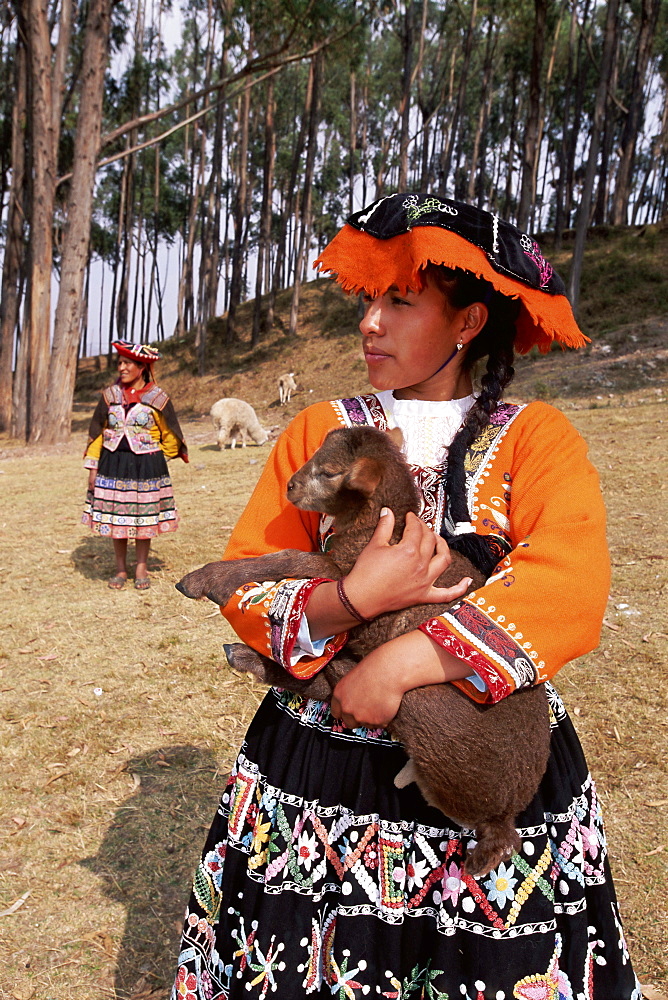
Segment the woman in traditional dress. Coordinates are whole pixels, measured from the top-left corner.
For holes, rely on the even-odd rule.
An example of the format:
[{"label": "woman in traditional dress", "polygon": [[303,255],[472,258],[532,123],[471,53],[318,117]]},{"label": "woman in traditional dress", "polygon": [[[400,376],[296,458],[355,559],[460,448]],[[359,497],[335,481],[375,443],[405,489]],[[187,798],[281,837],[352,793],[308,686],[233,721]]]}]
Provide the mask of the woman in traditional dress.
[{"label": "woman in traditional dress", "polygon": [[88,491],[82,520],[96,534],[113,539],[116,573],[107,581],[110,589],[123,589],[128,579],[127,560],[128,539],[134,539],[136,555],[135,589],[146,590],[151,586],[147,566],[151,539],[162,533],[176,530],[179,521],[171,481],[165,459],[179,457],[188,462],[186,443],[169,396],[153,382],[153,363],[162,357],[155,348],[121,340],[113,343],[118,355],[118,380],[103,391],[89,426],[89,438],[84,457],[84,466],[89,469]]},{"label": "woman in traditional dress", "polygon": [[[332,580],[249,581],[222,610],[241,639],[297,677],[310,678],[343,646],[357,620],[418,603],[459,598],[449,611],[374,650],[337,684],[330,705],[272,688],[260,706],[231,773],[198,866],[186,917],[173,997],[237,1000],[242,997],[378,997],[455,1000],[641,1000],[618,914],[599,802],[576,733],[550,680],[563,664],[597,646],[609,585],[604,510],[597,476],[579,434],[560,411],[542,402],[514,404],[501,399],[513,376],[513,351],[584,345],[560,280],[532,238],[489,213],[442,197],[397,193],[353,215],[316,262],[347,290],[365,294],[362,345],[374,393],[312,405],[296,417],[280,438],[225,552],[226,559],[254,556],[286,547],[318,551],[325,546],[331,520],[289,505],[285,483],[338,425],[399,426],[422,501],[420,517],[409,517],[402,541],[389,546],[394,515],[387,513],[346,579],[343,602]],[[487,874],[473,879],[463,863],[476,835],[424,803],[415,785],[398,790],[393,781],[407,757],[385,729],[407,689],[440,682],[452,682],[477,702],[492,704],[531,684],[546,683],[551,715],[551,753],[546,773],[531,805],[516,820],[522,848]],[[432,585],[450,559],[450,547],[465,551],[488,576],[486,585],[462,598],[466,584],[445,593]],[[487,358],[478,389],[473,389],[472,366]]]}]

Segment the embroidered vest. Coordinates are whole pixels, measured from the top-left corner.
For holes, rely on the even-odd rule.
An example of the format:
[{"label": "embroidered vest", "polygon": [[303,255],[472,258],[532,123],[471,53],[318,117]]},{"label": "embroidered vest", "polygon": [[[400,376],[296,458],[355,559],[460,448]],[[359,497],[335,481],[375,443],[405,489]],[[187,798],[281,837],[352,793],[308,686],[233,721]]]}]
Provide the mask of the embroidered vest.
[{"label": "embroidered vest", "polygon": [[168,397],[164,391],[156,387],[141,397],[141,401],[131,406],[126,413],[122,400],[122,391],[119,386],[113,385],[104,390],[103,396],[108,407],[107,424],[103,431],[103,446],[110,451],[115,451],[123,437],[127,438],[130,448],[136,454],[144,454],[153,453],[161,450],[159,441],[152,436],[150,430],[155,424],[152,408],[163,409]]}]

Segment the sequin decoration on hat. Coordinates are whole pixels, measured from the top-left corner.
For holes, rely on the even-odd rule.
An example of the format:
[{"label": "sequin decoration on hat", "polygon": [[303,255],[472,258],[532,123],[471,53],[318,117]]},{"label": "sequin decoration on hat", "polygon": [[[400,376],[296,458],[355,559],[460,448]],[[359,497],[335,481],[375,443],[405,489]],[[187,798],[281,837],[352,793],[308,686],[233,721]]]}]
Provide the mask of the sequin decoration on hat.
[{"label": "sequin decoration on hat", "polygon": [[314,267],[331,274],[344,290],[378,296],[394,286],[404,293],[409,289],[418,292],[424,287],[424,269],[429,263],[468,271],[488,281],[496,291],[521,301],[514,349],[523,354],[535,346],[547,353],[554,340],[568,347],[581,347],[588,341],[577,325],[561,279],[544,257],[536,241],[496,215],[467,204],[443,197],[424,194],[400,193],[379,199],[365,209],[350,216],[344,226],[315,261]]},{"label": "sequin decoration on hat", "polygon": [[118,354],[131,360],[139,364],[152,364],[156,361],[161,359],[162,356],[157,349],[149,345],[144,345],[134,344],[128,341],[122,340],[111,342]]}]

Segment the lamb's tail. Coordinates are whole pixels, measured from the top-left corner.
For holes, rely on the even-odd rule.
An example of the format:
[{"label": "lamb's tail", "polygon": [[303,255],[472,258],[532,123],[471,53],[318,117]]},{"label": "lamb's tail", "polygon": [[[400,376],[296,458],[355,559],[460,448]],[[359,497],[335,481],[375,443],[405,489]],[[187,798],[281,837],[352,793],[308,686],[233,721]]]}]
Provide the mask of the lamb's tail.
[{"label": "lamb's tail", "polygon": [[[514,818],[508,816],[494,818],[479,823],[475,831],[476,845],[467,853],[464,865],[467,873],[475,877],[485,875],[497,867],[500,862],[520,849],[521,843],[520,838],[514,825]],[[441,805],[430,793],[429,787],[420,781],[421,775],[412,758],[410,758],[395,777],[394,783],[397,788],[404,788],[413,781],[417,782],[428,804],[440,809]],[[449,817],[457,822],[456,817]]]},{"label": "lamb's tail", "polygon": [[520,849],[521,843],[520,838],[514,825],[513,817],[499,817],[480,823],[475,832],[477,842],[475,846],[467,852],[464,865],[467,873],[473,876],[481,876],[486,874],[497,867],[501,861],[507,858]]}]

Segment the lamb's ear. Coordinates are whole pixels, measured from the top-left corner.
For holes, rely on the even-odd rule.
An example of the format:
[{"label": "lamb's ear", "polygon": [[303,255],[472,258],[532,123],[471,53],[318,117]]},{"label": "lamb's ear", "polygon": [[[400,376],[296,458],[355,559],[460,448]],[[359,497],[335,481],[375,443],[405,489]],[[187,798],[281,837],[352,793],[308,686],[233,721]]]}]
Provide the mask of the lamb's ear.
[{"label": "lamb's ear", "polygon": [[388,428],[386,432],[395,445],[400,449],[402,448],[404,440],[403,433],[399,427],[395,427],[393,428]]},{"label": "lamb's ear", "polygon": [[354,461],[345,478],[345,486],[368,497],[375,491],[382,477],[382,464],[374,458],[362,457]]}]

